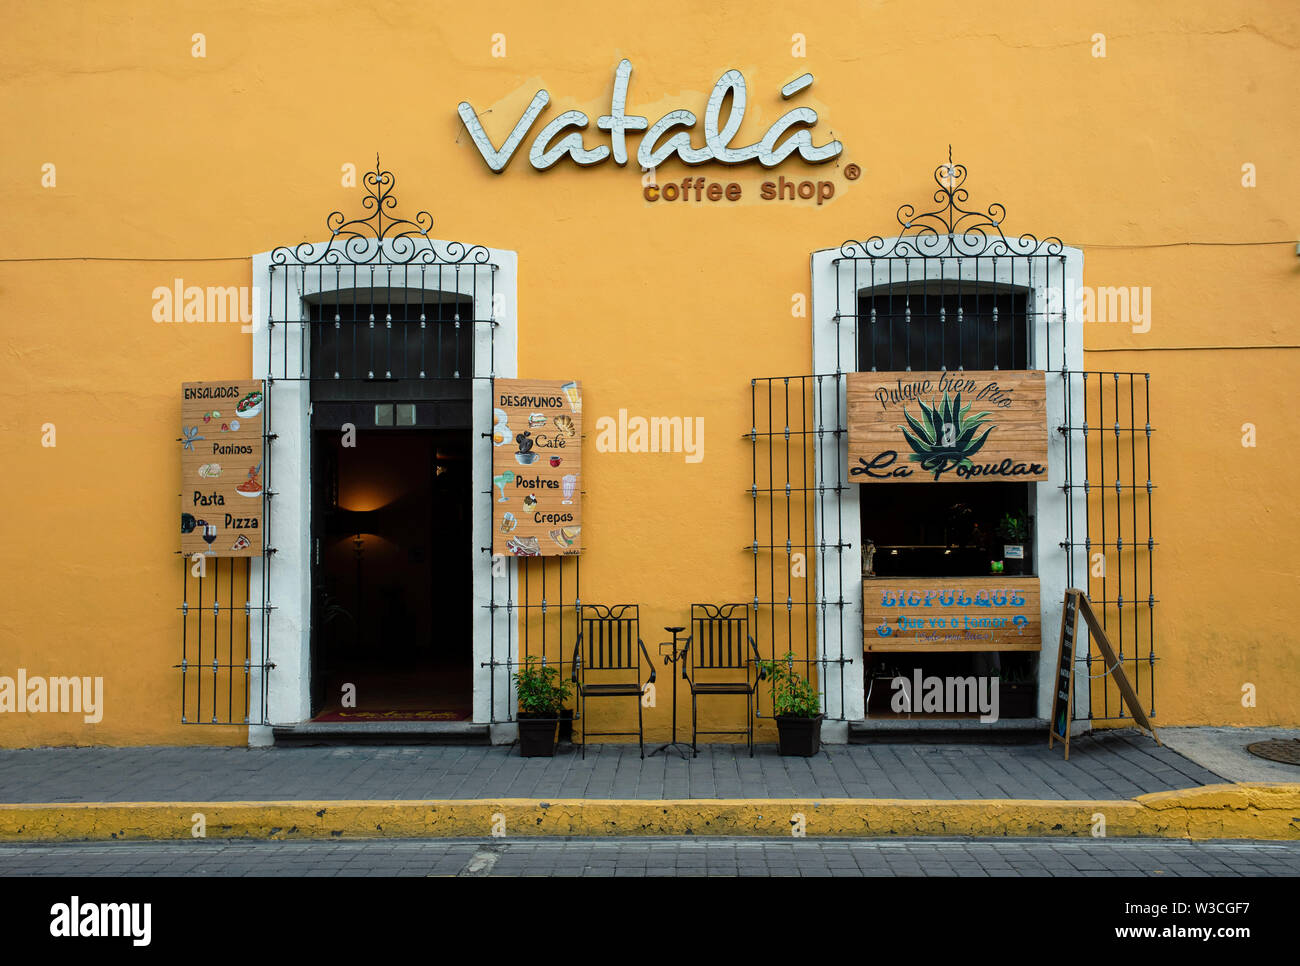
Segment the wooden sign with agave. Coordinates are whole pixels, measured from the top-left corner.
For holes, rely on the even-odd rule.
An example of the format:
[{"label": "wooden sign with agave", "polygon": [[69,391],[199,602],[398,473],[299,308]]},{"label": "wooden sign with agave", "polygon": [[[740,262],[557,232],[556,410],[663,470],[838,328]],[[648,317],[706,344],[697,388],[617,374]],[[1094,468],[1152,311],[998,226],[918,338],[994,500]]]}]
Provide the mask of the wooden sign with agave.
[{"label": "wooden sign with agave", "polygon": [[1037,370],[1001,370],[995,371],[863,372],[847,373],[848,453],[850,482],[1045,482],[1048,478],[1045,373]]}]

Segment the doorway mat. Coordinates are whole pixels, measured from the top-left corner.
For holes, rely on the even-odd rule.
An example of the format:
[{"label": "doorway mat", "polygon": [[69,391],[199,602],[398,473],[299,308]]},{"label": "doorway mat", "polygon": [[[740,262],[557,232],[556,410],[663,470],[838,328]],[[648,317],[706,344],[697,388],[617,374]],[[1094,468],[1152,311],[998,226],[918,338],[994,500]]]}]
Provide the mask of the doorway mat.
[{"label": "doorway mat", "polygon": [[362,710],[358,709],[337,709],[324,712],[310,720],[314,722],[349,722],[418,721],[465,721],[471,718],[471,709],[412,710],[396,709]]}]

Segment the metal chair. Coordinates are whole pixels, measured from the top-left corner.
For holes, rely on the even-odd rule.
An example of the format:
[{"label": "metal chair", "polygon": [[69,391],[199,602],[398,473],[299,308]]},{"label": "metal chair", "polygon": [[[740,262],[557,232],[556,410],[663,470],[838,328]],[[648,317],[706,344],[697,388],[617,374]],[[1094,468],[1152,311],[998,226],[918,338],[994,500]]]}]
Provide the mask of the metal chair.
[{"label": "metal chair", "polygon": [[[692,699],[692,751],[698,756],[697,735],[746,735],[749,755],[753,757],[754,704],[758,683],[767,676],[758,663],[761,659],[756,643],[748,632],[748,605],[743,603],[720,604],[693,604],[691,612],[691,631],[683,650],[682,676],[689,683]],[[701,732],[698,728],[698,697],[719,695],[745,696],[747,703],[747,730]],[[734,672],[720,680],[701,680],[701,672],[711,679],[717,671]],[[751,683],[749,671],[751,664],[757,669],[757,676]],[[743,670],[744,680],[738,678]]]},{"label": "metal chair", "polygon": [[[648,683],[654,683],[656,675],[650,656],[639,635],[639,613],[637,604],[610,605],[580,604],[579,609],[579,631],[574,650],[572,678],[576,685],[579,702],[579,717],[584,720],[582,731],[582,755],[585,759],[586,736],[615,736],[638,735],[641,757],[645,757],[644,751],[641,668],[640,657],[644,656],[650,671]],[[585,725],[587,698],[634,697],[638,711],[638,732],[592,732]],[[587,682],[588,672],[596,672],[600,678],[612,671],[635,671],[636,680]]]}]

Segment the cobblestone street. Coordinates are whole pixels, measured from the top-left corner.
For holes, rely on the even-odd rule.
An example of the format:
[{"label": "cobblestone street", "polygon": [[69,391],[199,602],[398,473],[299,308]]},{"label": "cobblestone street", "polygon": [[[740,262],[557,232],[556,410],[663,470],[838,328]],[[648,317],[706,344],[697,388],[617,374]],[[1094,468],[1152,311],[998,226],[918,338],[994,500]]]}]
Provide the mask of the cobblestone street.
[{"label": "cobblestone street", "polygon": [[958,876],[962,877],[1189,876],[1300,876],[1300,843],[1213,842],[1189,843],[1148,840],[1049,841],[1041,839],[872,841],[821,839],[621,839],[463,840],[337,842],[193,841],[181,842],[0,845],[0,876],[706,876]]}]

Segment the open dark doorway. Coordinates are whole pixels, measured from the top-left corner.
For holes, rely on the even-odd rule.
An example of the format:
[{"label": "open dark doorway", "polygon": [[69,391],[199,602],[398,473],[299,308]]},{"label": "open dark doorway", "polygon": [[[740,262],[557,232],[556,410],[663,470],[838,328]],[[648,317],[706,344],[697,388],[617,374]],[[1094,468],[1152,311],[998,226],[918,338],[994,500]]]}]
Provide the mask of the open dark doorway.
[{"label": "open dark doorway", "polygon": [[312,712],[316,721],[360,722],[469,720],[472,706],[471,376],[473,372],[473,302],[463,295],[405,287],[332,291],[307,301],[312,336],[298,351],[310,351],[312,455]]},{"label": "open dark doorway", "polygon": [[[315,432],[313,442],[317,472],[314,479],[315,581],[316,614],[313,648],[313,712],[317,720],[362,721],[405,720],[468,720],[472,703],[470,434],[467,429],[384,428],[385,413],[376,416],[381,428]],[[403,403],[365,407],[391,411],[399,419]]]}]

